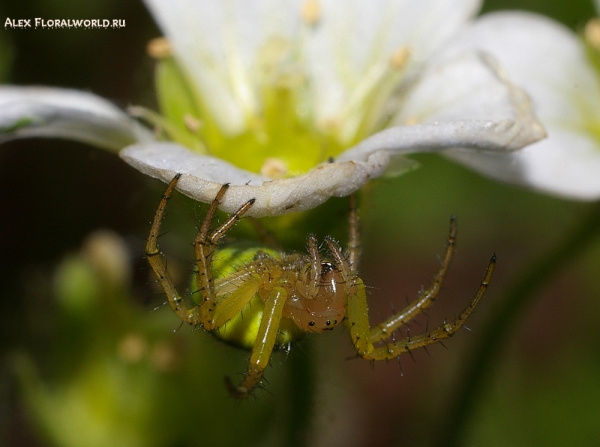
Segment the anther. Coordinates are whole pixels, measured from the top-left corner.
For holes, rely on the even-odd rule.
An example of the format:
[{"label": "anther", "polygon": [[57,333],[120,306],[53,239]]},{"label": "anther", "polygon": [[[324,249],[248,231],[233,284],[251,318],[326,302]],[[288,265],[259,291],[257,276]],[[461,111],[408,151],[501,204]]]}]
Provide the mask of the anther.
[{"label": "anther", "polygon": [[170,43],[167,39],[163,37],[158,37],[160,38],[155,38],[149,41],[146,48],[146,51],[148,55],[156,59],[160,59],[171,55],[171,47]]},{"label": "anther", "polygon": [[407,46],[402,46],[393,52],[389,60],[390,66],[395,70],[399,70],[405,67],[407,63],[410,56],[410,50]]},{"label": "anther", "polygon": [[318,0],[306,0],[302,6],[301,13],[301,17],[305,24],[312,26],[317,24],[321,17],[321,12],[320,5]]}]

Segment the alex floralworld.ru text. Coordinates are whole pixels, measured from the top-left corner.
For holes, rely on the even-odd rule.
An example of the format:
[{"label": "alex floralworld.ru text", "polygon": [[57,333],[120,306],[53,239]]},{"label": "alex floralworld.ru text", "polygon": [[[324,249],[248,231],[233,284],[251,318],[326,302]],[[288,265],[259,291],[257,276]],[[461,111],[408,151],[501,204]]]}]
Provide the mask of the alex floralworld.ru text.
[{"label": "alex floralworld.ru text", "polygon": [[12,19],[7,17],[4,24],[4,28],[33,28],[41,27],[42,28],[121,28],[125,27],[125,19],[60,19],[48,20],[40,18],[30,19]]}]

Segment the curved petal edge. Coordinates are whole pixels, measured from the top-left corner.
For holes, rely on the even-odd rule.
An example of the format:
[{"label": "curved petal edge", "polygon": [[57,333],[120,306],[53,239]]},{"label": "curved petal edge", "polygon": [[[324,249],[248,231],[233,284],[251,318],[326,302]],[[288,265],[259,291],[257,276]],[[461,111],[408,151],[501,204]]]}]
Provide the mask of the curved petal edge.
[{"label": "curved petal edge", "polygon": [[115,151],[138,141],[152,141],[152,135],[149,131],[107,100],[90,93],[69,89],[41,87],[1,86],[0,91],[0,143],[15,139],[33,137],[63,138],[83,142],[99,147]]},{"label": "curved petal edge", "polygon": [[317,166],[304,175],[291,178],[277,179],[269,179],[238,168],[220,159],[196,153],[182,146],[173,143],[134,144],[122,150],[119,155],[129,164],[143,173],[167,183],[178,173],[183,174],[177,185],[179,191],[196,200],[207,203],[213,200],[222,184],[229,183],[230,187],[218,208],[230,213],[234,212],[246,202],[254,197],[255,203],[245,215],[259,217],[279,215],[314,208],[333,196],[346,196],[357,190],[371,179],[382,175],[389,162],[389,156],[382,150],[367,156],[364,161],[349,161],[326,163]]}]

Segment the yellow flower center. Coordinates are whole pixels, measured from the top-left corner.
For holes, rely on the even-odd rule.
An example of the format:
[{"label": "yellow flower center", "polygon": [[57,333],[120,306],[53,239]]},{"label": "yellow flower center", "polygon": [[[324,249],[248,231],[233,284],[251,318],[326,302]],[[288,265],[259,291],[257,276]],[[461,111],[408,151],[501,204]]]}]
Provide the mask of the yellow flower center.
[{"label": "yellow flower center", "polygon": [[[197,89],[191,86],[168,53],[169,48],[165,40],[155,40],[149,47],[153,56],[161,58],[157,75],[157,88],[163,120],[150,112],[136,113],[150,122],[170,139],[198,151],[224,159],[242,168],[274,178],[289,177],[303,174],[320,163],[326,162],[370,134],[384,127],[389,117],[385,115],[386,104],[401,79],[410,56],[409,47],[401,46],[386,58],[376,54],[375,62],[362,74],[340,74],[348,96],[334,116],[316,117],[318,98],[303,57],[304,39],[324,21],[318,0],[306,0],[299,12],[304,28],[294,41],[273,35],[263,44],[249,73],[240,72],[239,57],[232,48],[228,69],[231,90],[245,116],[242,131],[232,135],[224,131],[212,117]],[[343,53],[339,56],[349,59],[350,55]]]}]

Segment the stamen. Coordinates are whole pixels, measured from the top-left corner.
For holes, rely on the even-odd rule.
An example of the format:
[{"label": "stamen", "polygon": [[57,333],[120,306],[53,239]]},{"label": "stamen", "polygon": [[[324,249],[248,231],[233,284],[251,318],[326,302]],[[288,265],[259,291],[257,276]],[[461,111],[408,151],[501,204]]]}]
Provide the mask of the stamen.
[{"label": "stamen", "polygon": [[260,170],[261,175],[276,179],[283,178],[288,175],[288,169],[284,161],[278,158],[272,157],[267,157],[264,162]]},{"label": "stamen", "polygon": [[184,119],[184,123],[188,130],[192,133],[197,133],[202,126],[202,122],[200,120],[189,114],[185,114],[183,118]]},{"label": "stamen", "polygon": [[306,0],[303,4],[301,10],[301,17],[304,23],[309,26],[315,26],[319,21],[321,17],[321,10],[320,5],[318,0]]},{"label": "stamen", "polygon": [[155,59],[159,59],[167,57],[171,55],[171,47],[170,43],[166,38],[162,37],[158,37],[153,39],[149,41],[146,47],[146,51],[148,55]]},{"label": "stamen", "polygon": [[591,18],[586,24],[584,30],[584,34],[585,40],[597,50],[600,50],[600,18]]},{"label": "stamen", "polygon": [[354,88],[345,113],[343,127],[339,133],[339,138],[343,141],[351,141],[360,130],[362,126],[368,125],[375,118],[369,115],[378,110],[379,101],[392,91],[408,62],[411,52],[409,46],[400,46],[390,55],[388,60],[383,59],[378,63],[373,65],[358,82]]},{"label": "stamen", "polygon": [[411,51],[408,46],[402,46],[393,52],[389,59],[390,67],[395,70],[399,70],[403,69],[406,65],[409,59]]}]

